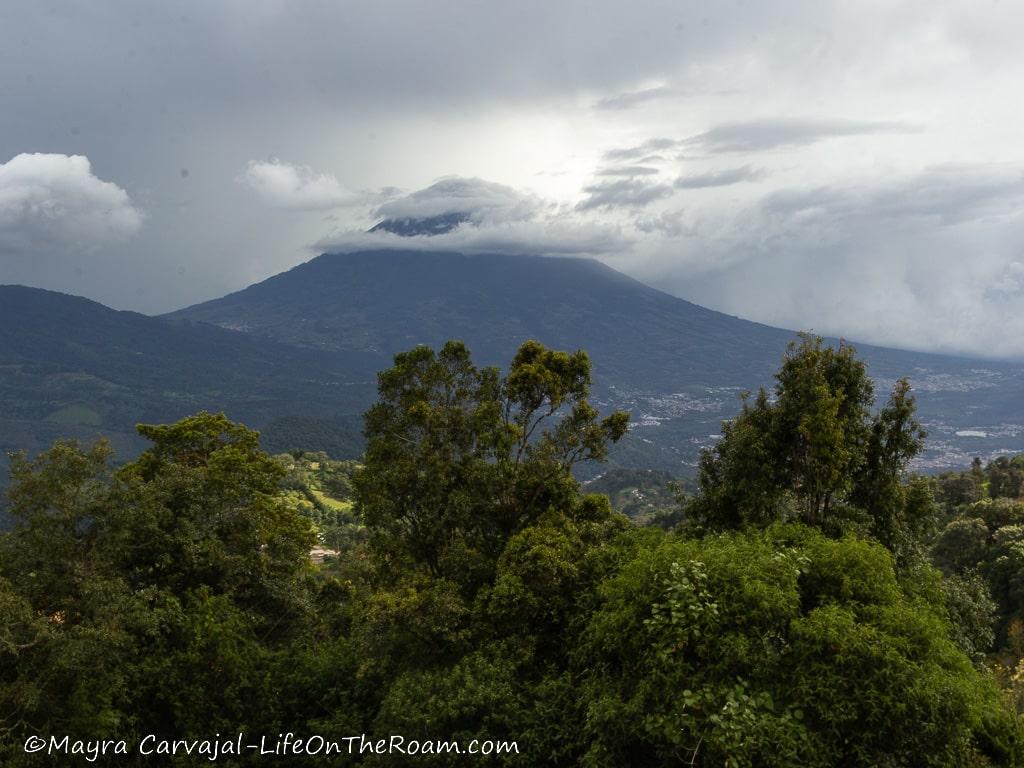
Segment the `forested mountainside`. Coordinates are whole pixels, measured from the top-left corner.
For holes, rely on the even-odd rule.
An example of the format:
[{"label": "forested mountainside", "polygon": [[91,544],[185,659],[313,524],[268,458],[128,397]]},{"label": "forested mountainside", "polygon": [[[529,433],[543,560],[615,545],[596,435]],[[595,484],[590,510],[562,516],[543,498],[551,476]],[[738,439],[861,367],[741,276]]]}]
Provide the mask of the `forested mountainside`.
[{"label": "forested mountainside", "polygon": [[[278,444],[291,442],[295,426],[281,417],[299,413],[319,424],[336,425],[336,414],[359,414],[373,392],[375,373],[387,359],[356,353],[341,355],[307,350],[206,325],[176,324],[130,312],[115,311],[89,300],[48,291],[17,286],[0,286],[0,452],[24,450],[34,455],[58,437],[109,437],[121,455],[131,456],[145,445],[135,432],[136,423],[172,421],[199,410],[223,411],[261,428],[269,426],[268,439],[275,441],[275,421],[283,427]],[[345,449],[339,441],[350,440],[353,456],[362,450],[357,424],[349,423],[353,433],[335,425],[330,436],[319,438],[312,429],[306,447]]]},{"label": "forested mountainside", "polygon": [[[649,287],[591,259],[391,251],[326,254],[241,291],[173,313],[170,317],[205,322],[305,348],[389,355],[418,343],[438,346],[453,337],[466,341],[484,363],[503,364],[524,340],[534,338],[557,348],[589,350],[595,360],[595,399],[605,407],[630,409],[635,425],[631,438],[614,452],[613,460],[626,466],[692,473],[699,449],[714,443],[718,423],[738,411],[740,392],[768,384],[793,333],[712,311]],[[884,393],[902,376],[910,377],[930,440],[918,466],[935,468],[964,465],[975,455],[990,457],[1001,451],[1024,451],[1024,365],[916,353],[857,344],[857,348]]]},{"label": "forested mountainside", "polygon": [[[596,360],[594,402],[601,410],[628,409],[633,425],[630,435],[612,450],[612,466],[666,471],[675,476],[693,475],[699,451],[717,441],[720,422],[738,412],[741,393],[769,383],[791,333],[714,312],[657,291],[592,260],[383,251],[321,257],[235,294],[160,318],[115,311],[85,299],[18,286],[0,288],[0,449],[38,451],[60,436],[107,435],[126,457],[143,447],[134,431],[135,423],[172,420],[201,409],[222,411],[262,431],[266,447],[275,452],[297,449],[326,451],[335,458],[354,458],[362,451],[360,417],[371,401],[376,371],[386,367],[394,353],[418,343],[438,344],[459,337],[479,351],[481,362],[502,365],[524,340],[534,338],[555,347],[592,349]],[[1024,366],[859,346],[883,394],[903,375],[910,377],[929,440],[915,467],[928,469],[966,465],[975,454],[988,460],[1003,452],[1024,451]]]}]

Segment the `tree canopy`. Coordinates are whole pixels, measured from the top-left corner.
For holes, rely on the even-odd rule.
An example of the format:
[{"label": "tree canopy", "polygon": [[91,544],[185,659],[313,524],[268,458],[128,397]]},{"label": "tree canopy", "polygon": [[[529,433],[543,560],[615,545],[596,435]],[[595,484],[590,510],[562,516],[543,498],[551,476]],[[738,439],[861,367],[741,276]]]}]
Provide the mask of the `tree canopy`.
[{"label": "tree canopy", "polygon": [[591,364],[586,354],[552,351],[532,340],[522,344],[503,378],[497,368],[476,368],[464,344],[450,341],[438,352],[422,346],[396,356],[394,367],[379,374],[380,401],[367,412],[365,468],[355,478],[355,499],[381,553],[407,556],[433,574],[471,580],[490,571],[510,536],[531,523],[550,507],[569,508],[579,492],[571,470],[577,462],[605,459],[609,444],[621,439],[627,429],[628,413],[616,412],[602,418],[588,400],[591,383]]},{"label": "tree canopy", "polygon": [[171,425],[138,428],[154,444],[137,459],[115,470],[110,467],[110,448],[102,441],[86,451],[71,442],[59,442],[35,459],[14,456],[9,497],[16,528],[0,539],[0,592],[11,611],[5,612],[0,669],[0,730],[44,733],[75,732],[83,738],[116,738],[144,722],[157,731],[244,722],[260,654],[291,639],[312,610],[310,550],[314,538],[308,521],[280,502],[277,490],[282,468],[259,450],[256,433],[221,416],[203,413]]},{"label": "tree canopy", "polygon": [[858,524],[892,548],[906,547],[913,531],[926,524],[927,505],[902,483],[909,461],[923,448],[924,431],[914,417],[914,401],[907,379],[898,380],[886,404],[873,415],[874,387],[865,366],[850,345],[826,346],[820,337],[803,334],[799,344],[791,342],[777,375],[773,396],[763,389],[754,397],[745,396],[739,416],[723,425],[721,441],[703,454],[699,467],[698,492],[686,510],[694,523],[716,531],[752,524],[764,526],[778,520],[796,520],[825,530],[838,531]]},{"label": "tree canopy", "polygon": [[[1020,503],[1002,496],[966,501],[936,540],[931,535],[933,482],[903,477],[921,438],[907,384],[897,384],[888,403],[875,413],[867,373],[849,348],[830,349],[810,336],[788,350],[773,397],[759,392],[704,458],[697,495],[686,503],[678,529],[634,525],[599,494],[586,494],[572,474],[577,462],[602,460],[627,429],[626,413],[601,414],[589,401],[591,368],[587,355],[525,343],[505,370],[476,367],[462,343],[410,349],[379,377],[379,401],[366,413],[367,452],[360,467],[300,452],[273,458],[260,450],[257,433],[220,415],[202,413],[173,424],[138,427],[152,445],[134,460],[115,467],[108,446],[59,442],[37,458],[15,457],[9,505],[18,525],[0,537],[0,762],[16,767],[48,764],[20,748],[29,735],[68,734],[77,739],[207,738],[216,733],[403,736],[409,739],[514,742],[517,749],[475,758],[455,753],[288,758],[289,765],[707,766],[1012,766],[1024,763],[1022,722],[982,662],[993,638],[992,615],[1020,604],[1024,546]],[[329,505],[344,496],[344,547],[318,567],[309,557]],[[976,479],[979,494],[1012,489],[1014,461]],[[1024,623],[1008,620],[998,631],[1024,653]],[[230,765],[262,764],[267,758],[244,754]],[[107,764],[142,764],[119,756]],[[927,544],[940,569],[923,557]]]}]

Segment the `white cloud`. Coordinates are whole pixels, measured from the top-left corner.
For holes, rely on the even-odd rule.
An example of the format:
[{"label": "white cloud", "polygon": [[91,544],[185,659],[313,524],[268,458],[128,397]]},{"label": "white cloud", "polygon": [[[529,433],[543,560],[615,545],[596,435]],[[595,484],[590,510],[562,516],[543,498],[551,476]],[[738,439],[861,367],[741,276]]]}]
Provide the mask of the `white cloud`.
[{"label": "white cloud", "polygon": [[857,184],[831,185],[777,192],[765,198],[763,207],[768,213],[788,217],[799,216],[804,224],[812,220],[819,221],[830,226],[850,219],[883,221],[895,219],[926,218],[936,225],[946,225],[983,218],[1018,214],[1024,193],[1024,172],[1019,168],[993,164],[981,166],[947,164],[933,167],[906,177]]},{"label": "white cloud", "polygon": [[471,222],[478,223],[499,223],[530,220],[539,212],[543,205],[540,199],[534,194],[517,190],[512,187],[475,178],[466,178],[453,176],[444,178],[425,188],[386,203],[377,210],[377,214],[386,219],[421,219],[449,214],[467,214]]},{"label": "white cloud", "polygon": [[682,143],[686,146],[695,147],[709,153],[756,152],[785,147],[809,145],[827,139],[863,135],[912,132],[921,130],[916,126],[894,121],[867,121],[779,118],[718,124],[705,132],[689,138]]},{"label": "white cloud", "polygon": [[654,285],[700,304],[776,326],[839,335],[865,343],[1006,358],[1024,358],[1024,173],[1021,166],[1007,164],[941,165],[918,171],[873,170],[836,184],[809,184],[782,170],[712,164],[671,184],[631,177],[607,179],[584,187],[585,199],[575,206],[550,202],[530,192],[477,179],[451,177],[378,207],[377,215],[409,225],[389,231],[342,230],[315,243],[318,250],[343,251],[394,248],[489,253],[592,256]]},{"label": "white cloud", "polygon": [[701,189],[726,186],[742,182],[759,180],[765,176],[765,172],[748,166],[733,168],[728,168],[701,174],[694,174],[678,177],[673,185],[678,189]]},{"label": "white cloud", "polygon": [[288,163],[275,159],[267,161],[250,161],[245,171],[237,178],[238,182],[252,189],[267,204],[281,209],[313,211],[333,209],[365,203],[370,195],[353,192],[344,188],[333,174],[318,172],[307,166]]},{"label": "white cloud", "polygon": [[677,94],[675,90],[663,85],[636,91],[625,92],[602,98],[594,103],[594,108],[602,110],[622,110],[629,109],[642,104],[671,97]]},{"label": "white cloud", "polygon": [[626,178],[613,181],[606,181],[584,187],[583,191],[588,195],[576,207],[582,211],[598,209],[628,208],[639,209],[672,195],[672,185],[647,181],[636,178]]},{"label": "white cloud", "polygon": [[315,243],[314,248],[320,252],[348,252],[364,250],[391,249],[434,251],[450,251],[471,254],[520,254],[550,256],[609,256],[630,248],[631,240],[620,226],[558,220],[510,222],[500,224],[464,225],[444,234],[430,235],[400,236],[386,231],[373,232],[349,231],[330,235]]},{"label": "white cloud", "polygon": [[808,328],[874,344],[995,357],[1024,358],[1024,177],[1020,166],[983,165],[936,166],[919,172],[875,175],[843,184],[779,189],[737,207],[721,201],[696,210],[676,209],[638,224],[647,235],[631,257],[634,274],[694,301],[779,327]]},{"label": "white cloud", "polygon": [[604,159],[608,161],[641,160],[646,156],[658,157],[655,153],[676,148],[682,143],[678,140],[664,137],[656,137],[639,144],[627,147],[620,147],[607,150],[604,154]]},{"label": "white cloud", "polygon": [[[601,255],[628,249],[629,241],[617,224],[595,222],[592,218],[577,216],[570,208],[557,206],[530,192],[476,178],[453,177],[444,178],[425,188],[388,202],[375,211],[378,218],[407,225],[396,229],[406,234],[399,234],[385,226],[375,227],[373,232],[348,230],[339,231],[317,242],[314,248],[331,251],[347,251],[390,248],[457,251],[467,253],[525,253],[537,255]],[[434,226],[437,219],[452,217],[440,228]]]},{"label": "white cloud", "polygon": [[86,251],[123,240],[135,234],[141,228],[144,216],[133,204],[127,193],[115,184],[96,178],[87,157],[76,155],[23,153],[0,165],[0,254],[44,256],[53,251],[61,253]]},{"label": "white cloud", "polygon": [[622,166],[613,166],[600,169],[594,173],[598,176],[622,176],[629,177],[658,175],[660,171],[655,167],[640,165],[624,165]]}]

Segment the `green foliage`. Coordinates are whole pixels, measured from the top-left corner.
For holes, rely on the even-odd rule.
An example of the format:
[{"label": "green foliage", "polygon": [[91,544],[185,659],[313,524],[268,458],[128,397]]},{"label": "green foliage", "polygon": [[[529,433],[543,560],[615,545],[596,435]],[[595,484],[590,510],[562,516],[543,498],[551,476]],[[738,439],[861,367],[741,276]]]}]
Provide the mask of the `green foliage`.
[{"label": "green foliage", "polygon": [[[398,677],[389,688],[374,722],[374,731],[380,733],[437,734],[446,739],[455,739],[467,744],[474,739],[482,740],[495,739],[516,740],[519,736],[515,727],[527,704],[519,678],[520,670],[516,658],[501,643],[482,647],[467,654],[449,667],[428,667],[411,670]],[[441,755],[433,758],[424,756],[409,764],[458,766],[465,764],[466,756]],[[368,760],[367,765],[392,765],[396,763],[394,755]]]},{"label": "green foliage", "polygon": [[952,521],[946,526],[937,538],[932,547],[933,562],[947,574],[963,573],[982,566],[987,556],[990,537],[990,532],[984,520],[977,518],[960,518]]},{"label": "green foliage", "polygon": [[579,461],[605,459],[608,444],[623,437],[629,416],[621,411],[602,418],[589,402],[590,363],[585,353],[552,352],[533,340],[522,344],[503,379],[496,368],[475,368],[467,348],[459,342],[450,342],[438,353],[423,346],[395,356],[395,366],[379,375],[380,401],[366,413],[367,450],[364,470],[355,476],[355,496],[362,515],[374,534],[377,552],[417,562],[434,575],[454,578],[465,585],[485,580],[509,537],[534,521],[549,507],[567,507],[579,490],[570,470]]},{"label": "green foliage", "polygon": [[[974,461],[970,470],[958,473],[945,473],[932,481],[940,507],[939,515],[948,521],[932,542],[930,550],[932,561],[945,573],[949,584],[970,583],[982,609],[974,614],[973,624],[977,624],[988,611],[990,599],[995,601],[996,610],[989,625],[995,628],[995,649],[1000,655],[1000,663],[1015,667],[1024,655],[1024,646],[1016,649],[1009,635],[1012,624],[1024,618],[1024,535],[1024,499],[1020,499],[1016,479],[1024,464],[1024,456],[999,457],[985,465],[979,460]],[[977,585],[980,579],[986,585],[983,593]]]},{"label": "green foliage", "polygon": [[10,609],[5,616],[0,662],[0,726],[13,732],[76,733],[81,737],[110,738],[129,735],[138,724],[205,734],[213,723],[232,730],[252,716],[252,701],[267,699],[260,683],[263,656],[299,636],[313,606],[308,552],[313,540],[309,524],[279,501],[280,465],[258,450],[257,434],[218,415],[200,414],[172,425],[139,427],[154,445],[137,460],[111,472],[109,447],[102,441],[86,451],[64,441],[32,461],[15,456],[9,506],[19,524],[0,541],[0,594]]},{"label": "green foliage", "polygon": [[526,634],[542,650],[551,650],[552,645],[563,641],[565,632],[581,600],[609,568],[610,547],[629,529],[625,519],[612,512],[605,497],[591,495],[583,498],[568,512],[550,512],[534,525],[524,529],[512,537],[498,561],[493,585],[482,592],[477,604],[484,609],[487,623],[501,635]]},{"label": "green foliage", "polygon": [[989,495],[993,498],[1004,498],[1017,499],[1024,496],[1024,455],[1018,455],[1014,457],[1001,456],[992,461],[986,469]]},{"label": "green foliage", "polygon": [[[897,389],[890,409],[858,423],[841,392],[863,397],[857,365],[809,347],[818,362],[793,361],[790,399],[759,396],[706,471],[721,481],[702,490],[735,530],[695,537],[630,524],[601,494],[583,494],[571,471],[577,461],[602,458],[627,427],[625,413],[601,419],[588,401],[590,366],[585,354],[553,352],[532,341],[521,348],[504,377],[494,368],[477,369],[462,344],[405,352],[380,378],[380,401],[367,415],[368,454],[362,467],[301,451],[272,458],[259,449],[258,434],[219,415],[202,413],[174,424],[139,427],[153,445],[135,461],[112,470],[109,446],[60,443],[36,459],[14,458],[10,503],[19,525],[0,539],[0,762],[32,766],[19,745],[31,733],[71,733],[77,738],[206,737],[215,732],[400,735],[420,740],[516,740],[520,752],[472,761],[479,765],[644,766],[1018,765],[1024,761],[1022,726],[978,661],[992,640],[990,584],[1004,612],[1024,600],[1024,534],[1009,499],[979,501],[966,524],[946,528],[933,549],[949,578],[915,556],[936,514],[927,482],[897,482],[914,440],[906,389]],[[335,561],[319,569],[310,562],[310,548],[332,530],[349,532]],[[437,753],[404,761],[415,765],[464,766],[467,756]],[[851,524],[855,496],[874,540],[827,523]],[[365,755],[339,764],[403,765],[395,755]],[[779,465],[757,468],[786,438],[793,440]],[[772,516],[816,519],[816,526],[772,522]],[[1020,621],[1005,632],[1024,649]],[[248,755],[231,764],[256,764],[266,759]],[[831,384],[806,387],[805,375]]]},{"label": "green foliage", "polygon": [[952,630],[952,639],[969,657],[977,661],[983,660],[986,653],[992,649],[995,639],[994,627],[998,616],[998,607],[991,596],[988,583],[980,574],[973,570],[945,577],[942,582],[942,586],[947,610]]},{"label": "green foliage", "polygon": [[4,611],[4,644],[0,670],[4,699],[0,708],[3,729],[71,728],[86,734],[117,733],[124,724],[130,663],[138,652],[133,637],[154,635],[162,624],[165,606],[156,589],[132,582],[118,565],[128,539],[123,535],[131,513],[119,499],[112,504],[112,479],[108,468],[109,446],[99,442],[85,453],[72,443],[59,442],[46,454],[32,461],[16,455],[12,462],[11,509],[19,523],[17,529],[0,539],[0,582],[9,611]]},{"label": "green foliage", "polygon": [[276,623],[280,614],[304,610],[302,593],[295,580],[308,565],[308,554],[314,540],[309,523],[283,504],[278,496],[283,467],[259,449],[258,434],[221,416],[203,413],[168,426],[139,425],[139,433],[153,441],[153,447],[119,471],[118,481],[136,511],[132,536],[138,542],[129,555],[128,567],[138,572],[143,579],[183,594],[203,588],[214,594],[232,594],[235,600],[267,616],[267,622]]},{"label": "green foliage", "polygon": [[[502,738],[518,740],[522,753],[497,763],[574,765],[582,752],[579,690],[569,673],[568,659],[587,611],[596,603],[596,588],[630,547],[634,532],[624,518],[612,512],[603,496],[578,497],[570,510],[550,510],[536,522],[513,535],[497,563],[493,582],[483,586],[472,600],[462,598],[455,584],[412,568],[399,588],[378,588],[368,595],[353,628],[367,659],[359,674],[381,693],[374,705],[376,727],[387,732],[420,733],[433,738]],[[426,764],[460,765],[459,758],[447,757]],[[650,530],[643,535],[662,535]]]},{"label": "green foliage", "polygon": [[665,525],[669,527],[678,520],[673,519],[677,516],[677,500],[683,482],[671,474],[662,470],[612,468],[584,484],[587,492],[607,494],[613,508],[638,523]]},{"label": "green foliage", "polygon": [[1024,498],[1024,454],[1014,456],[999,456],[984,466],[980,459],[975,458],[969,471],[943,473],[933,480],[935,497],[942,506],[947,518],[968,513],[966,508],[982,504],[974,510],[986,512],[982,516],[994,527],[1009,523],[1009,519],[997,520],[997,513],[1015,515],[1018,522],[1024,519],[1021,503]]},{"label": "green foliage", "polygon": [[937,500],[944,508],[952,510],[957,507],[971,504],[982,499],[984,491],[983,485],[974,474],[965,472],[961,473],[948,472],[938,476],[935,480],[935,496]]},{"label": "green foliage", "polygon": [[1002,617],[1006,620],[1017,618],[1024,618],[1024,526],[1018,525],[1001,527],[993,536],[985,568],[993,596],[1000,605]]},{"label": "green foliage", "polygon": [[357,548],[366,540],[368,533],[355,511],[352,500],[354,475],[360,465],[354,461],[339,461],[331,459],[323,452],[294,451],[273,457],[284,467],[285,474],[281,484],[288,504],[300,514],[309,518],[313,523],[320,543],[336,552],[346,552]]},{"label": "green foliage", "polygon": [[907,380],[898,381],[887,404],[872,417],[873,387],[864,363],[856,359],[853,348],[842,343],[838,348],[824,346],[822,338],[804,334],[800,344],[791,343],[778,374],[773,400],[764,389],[752,400],[745,397],[739,417],[722,425],[722,439],[701,457],[697,493],[685,510],[693,525],[717,531],[751,524],[764,526],[778,520],[798,520],[834,533],[863,528],[895,552],[901,561],[913,557],[935,514],[925,486],[903,486],[907,463],[922,449],[924,433],[914,416],[914,403]]},{"label": "green foliage", "polygon": [[[575,661],[585,680],[589,749],[585,762],[591,765],[657,765],[673,763],[712,765],[969,765],[987,759],[1008,764],[1021,758],[1018,726],[1002,708],[991,680],[975,670],[948,637],[949,626],[942,610],[907,597],[897,581],[891,554],[879,545],[851,539],[831,541],[806,528],[773,527],[762,533],[747,532],[694,540],[667,539],[642,551],[600,590],[604,600],[584,631]],[[998,729],[1002,747],[993,746],[992,729]]]}]

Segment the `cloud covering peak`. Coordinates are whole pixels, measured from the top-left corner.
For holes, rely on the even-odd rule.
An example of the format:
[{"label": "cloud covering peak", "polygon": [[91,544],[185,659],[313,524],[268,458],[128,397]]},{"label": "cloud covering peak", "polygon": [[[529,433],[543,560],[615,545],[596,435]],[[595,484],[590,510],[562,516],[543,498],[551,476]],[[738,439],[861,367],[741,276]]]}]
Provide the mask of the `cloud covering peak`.
[{"label": "cloud covering peak", "polygon": [[[681,175],[672,183],[644,176],[604,179],[582,187],[583,199],[574,206],[557,205],[535,195],[477,179],[449,178],[381,206],[380,212],[404,214],[384,221],[445,222],[444,227],[366,232],[340,231],[318,243],[331,251],[389,247],[488,253],[522,253],[593,256],[661,288],[701,304],[782,327],[807,328],[868,342],[960,353],[985,348],[985,355],[1023,357],[1024,317],[1010,309],[1024,301],[1024,260],[1016,243],[1024,242],[1024,176],[1021,168],[1004,165],[943,165],[910,173],[868,176],[834,185],[802,185],[790,179],[782,183],[767,171],[749,166],[722,166],[717,170]],[[728,191],[730,199],[714,197],[715,190]]]},{"label": "cloud covering peak", "polygon": [[619,227],[577,218],[568,210],[529,192],[481,179],[450,176],[379,206],[373,214],[384,219],[368,232],[344,229],[319,240],[316,247],[331,251],[394,247],[458,251],[468,253],[506,253],[593,256],[623,249],[625,240]]},{"label": "cloud covering peak", "polygon": [[389,219],[423,219],[461,213],[474,224],[487,223],[493,224],[528,220],[534,217],[542,207],[541,199],[531,193],[519,191],[509,186],[476,178],[467,178],[451,176],[439,180],[429,186],[385,203],[377,209],[377,215]]}]

